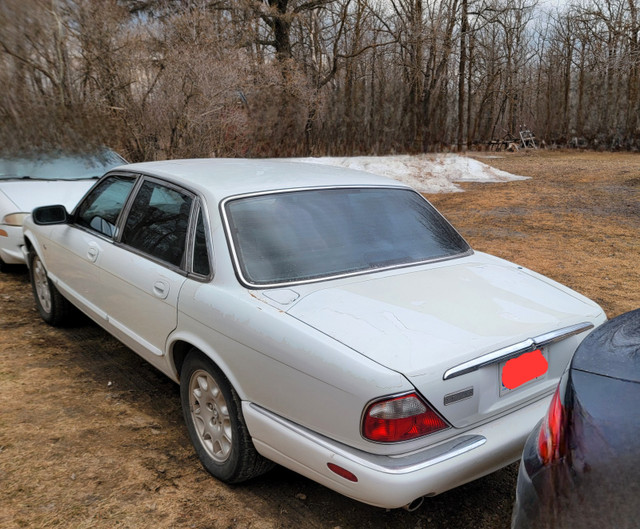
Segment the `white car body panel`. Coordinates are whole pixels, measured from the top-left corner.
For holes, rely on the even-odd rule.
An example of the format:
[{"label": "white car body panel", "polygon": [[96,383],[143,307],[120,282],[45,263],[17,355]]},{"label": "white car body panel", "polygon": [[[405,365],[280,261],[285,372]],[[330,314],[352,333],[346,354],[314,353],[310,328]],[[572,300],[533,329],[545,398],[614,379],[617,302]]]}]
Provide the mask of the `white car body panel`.
[{"label": "white car body panel", "polygon": [[178,295],[185,280],[184,276],[162,265],[114,245],[106,244],[95,265],[99,268],[100,281],[105,290],[101,298],[101,307],[107,312],[109,326],[126,335],[129,341],[144,343],[145,352],[161,357],[165,350],[167,336],[176,328]]},{"label": "white car body panel", "polygon": [[[361,438],[359,431],[363,404],[377,396],[409,391],[413,388],[404,377],[375,363],[353,350],[337,343],[334,339],[298,322],[282,311],[257,300],[251,291],[238,291],[186,282],[181,293],[178,330],[171,337],[171,342],[181,339],[192,343],[192,336],[201,337],[197,346],[215,360],[222,368],[243,400],[257,402],[291,420],[344,442],[350,442],[363,447],[371,444]],[[328,409],[341,410],[339,414],[326,414]],[[381,445],[373,450],[385,450]]]},{"label": "white car body panel", "polygon": [[63,204],[70,212],[95,182],[95,180],[54,181],[35,180],[13,181],[0,181],[0,229],[7,233],[6,237],[0,235],[0,259],[8,264],[24,264],[24,256],[22,249],[24,242],[21,226],[8,226],[1,223],[4,216],[13,213],[21,212],[26,213],[30,212],[36,207],[51,204]]},{"label": "white car body panel", "polygon": [[561,321],[583,320],[586,312],[593,317],[599,313],[597,306],[574,297],[548,283],[540,281],[512,265],[498,264],[477,253],[472,256],[445,263],[439,263],[385,277],[369,278],[333,288],[325,283],[325,288],[304,297],[287,311],[291,315],[363,353],[375,361],[412,377],[435,371],[441,375],[446,369],[439,367],[444,356],[446,365],[461,363],[478,354],[548,330]]},{"label": "white car body panel", "polygon": [[[485,354],[559,327],[596,320],[602,322],[601,310],[596,304],[556,283],[533,276],[521,267],[480,253],[451,262],[434,264],[332,287],[328,284],[295,302],[287,313],[383,365],[404,374],[438,411],[455,426],[464,427],[486,419],[516,405],[515,399],[525,402],[549,393],[577,345],[576,338],[548,347],[546,353],[551,367],[546,375],[547,383],[538,382],[535,388],[522,388],[508,396],[499,396],[500,376],[498,366],[492,365],[445,382],[442,377],[448,369]],[[495,388],[494,396],[473,394],[473,398],[445,407],[442,396],[469,388]]]},{"label": "white car body panel", "polygon": [[81,180],[31,180],[9,181],[0,181],[0,191],[15,204],[16,211],[30,212],[38,206],[54,204],[63,204],[70,212],[96,181],[95,179],[83,179]]},{"label": "white car body panel", "polygon": [[23,244],[23,234],[22,227],[18,226],[9,226],[0,223],[0,259],[7,264],[24,264],[24,254],[22,250]]},{"label": "white car body panel", "polygon": [[[178,295],[185,280],[184,276],[156,262],[121,248],[102,238],[89,232],[64,225],[50,227],[50,238],[61,242],[50,244],[41,252],[46,265],[59,272],[50,274],[58,288],[78,306],[104,327],[150,362],[155,364],[154,356],[164,356],[167,336],[176,328]],[[95,285],[101,285],[99,306],[95,303],[96,297]],[[166,367],[162,362],[161,367],[166,371]]]},{"label": "white car body panel", "polygon": [[[4,185],[0,185],[0,212],[2,212],[2,217],[9,213],[21,211],[20,206],[9,197],[7,193],[4,192]],[[4,182],[4,184],[10,183],[12,182]]]},{"label": "white car body panel", "polygon": [[[588,333],[584,332],[544,347],[550,366],[547,375],[508,393],[501,391],[499,365],[489,365],[446,381],[443,376],[449,369],[517,342],[576,324],[599,325],[607,318],[596,304],[562,286],[521,267],[481,253],[435,262],[273,288],[248,288],[239,282],[219,206],[228,197],[252,192],[311,187],[405,187],[384,178],[332,167],[257,160],[189,160],[126,165],[115,172],[148,175],[184,186],[202,202],[209,230],[212,272],[210,278],[198,278],[148,258],[87,229],[68,225],[38,226],[28,217],[23,233],[62,293],[101,325],[175,381],[181,378],[173,356],[185,347],[197,347],[219,367],[239,395],[247,427],[260,454],[355,499],[383,507],[399,507],[423,495],[439,493],[487,474],[518,459],[527,435],[546,410],[550,394],[575,347]],[[366,406],[379,398],[418,391],[452,426],[427,436],[399,443],[375,443],[362,437],[361,423]],[[328,462],[336,462],[359,477],[353,484],[328,470]],[[471,396],[444,407],[443,396],[473,387]]]},{"label": "white car body panel", "polygon": [[193,160],[176,160],[131,164],[117,168],[123,171],[139,172],[171,180],[176,178],[188,180],[190,188],[199,193],[207,199],[213,230],[220,224],[220,217],[217,207],[223,199],[231,196],[285,189],[296,189],[340,186],[377,187],[384,186],[411,189],[406,185],[388,178],[359,171],[320,165],[291,162],[266,160],[210,159],[195,159]]},{"label": "white car body panel", "polygon": [[[91,318],[103,321],[107,321],[107,314],[103,307],[97,307],[93,289],[99,282],[99,271],[90,261],[89,248],[95,245],[95,236],[82,230],[78,230],[66,225],[44,227],[44,231],[47,235],[46,244],[38,244],[39,249],[38,253],[48,268],[50,277],[60,291],[78,307],[88,313]],[[100,245],[105,244],[104,240]]]},{"label": "white car body panel", "polygon": [[[459,434],[445,442],[437,443],[418,451],[407,451],[404,455],[394,456],[375,455],[349,448],[300,428],[247,403],[242,404],[244,415],[251,430],[255,446],[261,454],[274,461],[347,496],[372,505],[387,508],[397,508],[407,505],[417,498],[436,495],[484,476],[518,460],[522,453],[522,447],[532,427],[546,411],[551,397],[547,397],[498,419]],[[359,477],[356,483],[340,478],[328,469],[327,462],[335,463]]]}]

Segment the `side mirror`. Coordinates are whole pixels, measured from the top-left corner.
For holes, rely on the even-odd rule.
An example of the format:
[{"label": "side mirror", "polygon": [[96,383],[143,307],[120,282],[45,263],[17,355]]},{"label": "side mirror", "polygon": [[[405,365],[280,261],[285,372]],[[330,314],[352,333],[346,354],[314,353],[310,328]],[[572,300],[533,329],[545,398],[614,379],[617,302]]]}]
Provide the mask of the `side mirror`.
[{"label": "side mirror", "polygon": [[69,215],[64,205],[52,205],[50,206],[43,206],[35,208],[32,212],[32,219],[36,225],[46,225],[63,224],[67,223],[69,219]]}]

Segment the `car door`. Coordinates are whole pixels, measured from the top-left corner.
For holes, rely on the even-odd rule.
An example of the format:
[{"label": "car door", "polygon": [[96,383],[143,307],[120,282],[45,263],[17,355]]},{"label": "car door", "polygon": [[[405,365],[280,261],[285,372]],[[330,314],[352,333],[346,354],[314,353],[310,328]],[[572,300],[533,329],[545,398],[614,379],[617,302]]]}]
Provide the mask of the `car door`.
[{"label": "car door", "polygon": [[117,235],[118,219],[138,177],[132,175],[112,174],[100,181],[81,202],[76,209],[71,223],[53,226],[50,241],[43,250],[49,268],[58,288],[79,307],[103,324],[106,319],[106,312],[100,307],[103,290],[99,281],[99,268],[104,250],[112,246]]},{"label": "car door", "polygon": [[107,315],[109,329],[120,339],[152,363],[164,354],[166,338],[176,326],[178,295],[186,277],[187,243],[192,214],[196,200],[193,194],[171,184],[150,178],[144,177],[128,207],[126,217],[122,223],[122,231],[115,244],[103,250],[100,262],[100,282],[104,290],[101,301],[101,307]]}]

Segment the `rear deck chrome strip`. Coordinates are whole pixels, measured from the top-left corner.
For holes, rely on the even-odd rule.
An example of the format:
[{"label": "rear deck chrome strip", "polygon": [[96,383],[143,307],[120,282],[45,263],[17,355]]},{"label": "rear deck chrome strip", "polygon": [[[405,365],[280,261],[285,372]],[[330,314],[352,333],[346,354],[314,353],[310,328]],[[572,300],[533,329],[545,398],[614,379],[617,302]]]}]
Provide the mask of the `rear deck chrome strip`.
[{"label": "rear deck chrome strip", "polygon": [[484,355],[449,369],[443,374],[443,380],[448,380],[477,370],[488,365],[499,363],[516,357],[526,352],[534,350],[541,347],[555,343],[594,328],[594,324],[587,322],[581,323],[555,330],[517,343],[490,353]]}]

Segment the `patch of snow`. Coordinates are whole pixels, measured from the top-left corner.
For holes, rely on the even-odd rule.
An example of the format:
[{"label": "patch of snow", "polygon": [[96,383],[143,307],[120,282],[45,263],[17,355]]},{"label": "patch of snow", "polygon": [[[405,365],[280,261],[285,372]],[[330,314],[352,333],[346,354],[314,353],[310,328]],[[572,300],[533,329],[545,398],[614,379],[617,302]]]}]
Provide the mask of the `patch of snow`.
[{"label": "patch of snow", "polygon": [[402,182],[423,193],[459,192],[463,190],[454,182],[500,182],[529,179],[529,177],[515,175],[499,170],[472,158],[453,154],[423,154],[415,155],[345,157],[297,158],[294,161],[331,165],[366,171],[375,174],[388,177]]}]

